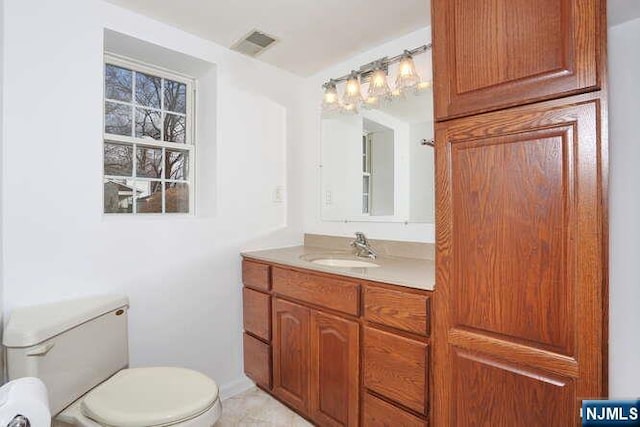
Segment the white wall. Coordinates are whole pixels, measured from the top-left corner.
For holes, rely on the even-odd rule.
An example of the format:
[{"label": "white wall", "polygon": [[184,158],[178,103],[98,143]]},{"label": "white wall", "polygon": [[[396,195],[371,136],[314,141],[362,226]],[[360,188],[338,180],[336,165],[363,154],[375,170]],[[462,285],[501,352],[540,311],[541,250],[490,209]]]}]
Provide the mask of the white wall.
[{"label": "white wall", "polygon": [[410,149],[409,158],[410,164],[409,168],[411,176],[410,179],[410,190],[409,194],[410,212],[409,216],[411,219],[418,218],[424,221],[434,223],[435,221],[435,192],[424,191],[424,188],[435,188],[435,166],[434,149],[430,147],[417,144],[416,142],[425,139],[433,139],[434,131],[434,121],[425,122],[412,124],[410,130]]},{"label": "white wall", "polygon": [[640,40],[640,18],[609,29],[609,66],[610,98],[609,102],[610,140],[610,219],[610,393],[612,397],[631,398],[640,396],[640,341],[639,336],[640,322],[640,134],[637,128],[640,117],[640,51],[638,47]]},{"label": "white wall", "polygon": [[[5,285],[4,309],[86,295],[113,292],[128,294],[131,298],[130,327],[131,365],[179,365],[201,370],[217,380],[225,393],[243,385],[241,347],[241,280],[239,251],[244,247],[295,243],[302,240],[299,206],[272,202],[274,187],[286,187],[291,198],[297,199],[302,188],[295,182],[301,168],[294,162],[303,135],[299,116],[301,79],[184,32],[98,0],[5,0],[5,98],[2,176],[4,264],[2,275]],[[216,64],[218,83],[217,112],[197,119],[217,121],[215,139],[201,142],[215,147],[217,163],[209,165],[215,176],[216,210],[213,215],[177,218],[105,218],[102,214],[102,60],[104,27]]]},{"label": "white wall", "polygon": [[[362,65],[384,56],[394,56],[406,49],[410,49],[427,43],[431,40],[430,28],[426,27],[362,53],[318,73],[307,79],[304,91],[304,116],[305,136],[299,144],[303,151],[296,153],[301,156],[300,165],[304,166],[303,171],[297,171],[304,174],[304,205],[304,232],[337,235],[352,236],[355,231],[362,231],[372,238],[432,242],[435,237],[435,229],[433,224],[419,223],[408,224],[400,223],[322,221],[321,216],[321,199],[320,195],[321,177],[319,170],[320,159],[321,117],[320,103],[322,98],[322,84],[332,77],[341,76]],[[431,59],[430,54],[416,56],[416,66],[422,69],[429,70],[423,78],[430,79]]]}]

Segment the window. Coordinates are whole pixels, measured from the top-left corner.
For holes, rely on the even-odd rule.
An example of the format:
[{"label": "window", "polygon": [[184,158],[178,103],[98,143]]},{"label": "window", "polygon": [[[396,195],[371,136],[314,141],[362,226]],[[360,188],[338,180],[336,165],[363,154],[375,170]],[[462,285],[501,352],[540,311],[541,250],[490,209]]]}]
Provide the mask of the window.
[{"label": "window", "polygon": [[362,135],[362,170],[363,180],[362,203],[362,214],[366,215],[370,215],[371,209],[371,157],[372,133],[367,133]]},{"label": "window", "polygon": [[104,91],[104,214],[147,214],[192,213],[194,204],[193,166],[195,153],[193,103],[195,82],[188,78],[117,57],[107,56],[105,60]]}]

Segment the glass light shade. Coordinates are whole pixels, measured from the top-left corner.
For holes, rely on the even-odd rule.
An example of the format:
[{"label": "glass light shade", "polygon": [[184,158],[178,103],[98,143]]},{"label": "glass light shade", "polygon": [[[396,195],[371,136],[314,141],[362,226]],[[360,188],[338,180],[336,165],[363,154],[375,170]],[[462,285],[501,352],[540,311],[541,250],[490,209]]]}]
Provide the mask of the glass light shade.
[{"label": "glass light shade", "polygon": [[340,105],[339,100],[336,84],[332,80],[330,82],[324,85],[325,91],[323,97],[322,108],[326,111],[334,111],[338,109]]},{"label": "glass light shade", "polygon": [[340,112],[347,115],[352,114],[358,114],[359,110],[357,104],[342,104]]},{"label": "glass light shade", "polygon": [[433,84],[432,81],[423,81],[418,84],[418,89],[421,90],[426,90],[432,88]]},{"label": "glass light shade", "polygon": [[391,91],[389,85],[387,81],[387,76],[386,72],[382,68],[378,68],[371,74],[369,84],[368,92],[368,96],[367,103],[371,99],[377,100],[382,99],[389,97]]},{"label": "glass light shade", "polygon": [[368,109],[372,109],[379,108],[380,106],[380,98],[373,96],[368,96],[363,104],[362,103],[363,108]]},{"label": "glass light shade", "polygon": [[363,101],[360,82],[357,73],[352,72],[349,78],[346,83],[345,90],[342,101],[346,105],[351,105],[356,106]]},{"label": "glass light shade", "polygon": [[411,55],[406,52],[400,61],[397,78],[396,79],[396,89],[402,91],[416,87],[420,82],[420,77],[417,72],[415,66],[413,59]]}]

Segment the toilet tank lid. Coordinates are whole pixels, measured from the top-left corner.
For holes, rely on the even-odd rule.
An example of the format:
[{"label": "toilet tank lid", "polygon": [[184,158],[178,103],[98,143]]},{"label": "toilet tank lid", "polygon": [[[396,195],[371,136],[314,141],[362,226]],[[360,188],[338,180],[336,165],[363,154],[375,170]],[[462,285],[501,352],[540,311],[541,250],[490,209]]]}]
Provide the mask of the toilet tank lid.
[{"label": "toilet tank lid", "polygon": [[117,309],[127,307],[129,303],[128,297],[120,295],[104,295],[100,296],[69,300],[47,304],[17,308],[12,311],[4,330],[3,341],[4,346],[11,348],[29,347],[40,343],[90,320]]}]

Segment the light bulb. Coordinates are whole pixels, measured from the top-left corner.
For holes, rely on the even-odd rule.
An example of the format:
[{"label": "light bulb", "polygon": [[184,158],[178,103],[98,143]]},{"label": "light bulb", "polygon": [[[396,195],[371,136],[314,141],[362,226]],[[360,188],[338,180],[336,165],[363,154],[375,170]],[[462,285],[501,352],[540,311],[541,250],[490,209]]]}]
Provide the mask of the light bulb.
[{"label": "light bulb", "polygon": [[385,71],[380,67],[375,69],[371,75],[369,84],[368,93],[368,99],[374,98],[376,103],[378,99],[383,99],[389,97],[391,91],[387,81],[387,75]]},{"label": "light bulb", "polygon": [[367,109],[375,109],[380,107],[380,100],[378,97],[372,96],[368,96],[363,104],[363,107]]},{"label": "light bulb", "polygon": [[359,79],[358,74],[353,70],[346,83],[344,96],[342,102],[346,105],[351,105],[356,106],[363,102],[363,98],[361,92],[361,88]]},{"label": "light bulb", "polygon": [[324,85],[325,91],[323,97],[322,107],[324,111],[336,111],[339,107],[339,99],[337,89],[335,82],[332,80]]},{"label": "light bulb", "polygon": [[418,84],[418,89],[421,90],[426,90],[432,88],[433,84],[432,81],[423,81]]},{"label": "light bulb", "polygon": [[420,77],[417,72],[415,66],[413,59],[411,55],[407,50],[400,61],[397,78],[396,79],[396,89],[402,91],[416,87],[420,82]]},{"label": "light bulb", "polygon": [[358,113],[358,109],[357,105],[353,104],[343,104],[342,107],[341,111],[342,113],[351,114],[356,114]]}]

